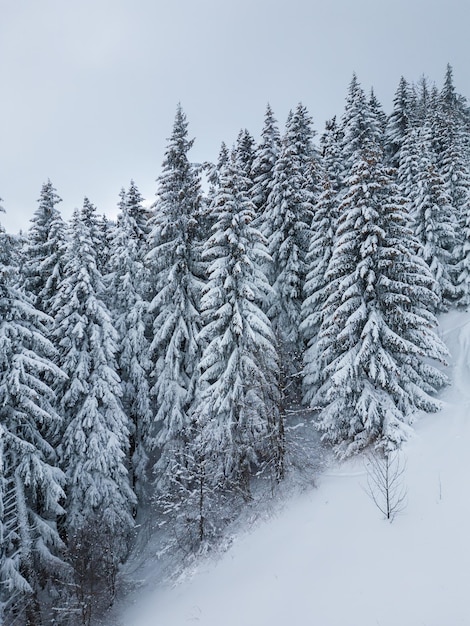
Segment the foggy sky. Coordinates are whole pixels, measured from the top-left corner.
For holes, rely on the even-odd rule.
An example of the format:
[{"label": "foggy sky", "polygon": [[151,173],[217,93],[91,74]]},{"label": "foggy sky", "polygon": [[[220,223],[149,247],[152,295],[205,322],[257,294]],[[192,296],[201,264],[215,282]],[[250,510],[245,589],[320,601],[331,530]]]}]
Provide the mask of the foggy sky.
[{"label": "foggy sky", "polygon": [[266,103],[270,102],[282,129],[289,110],[301,100],[310,110],[316,131],[321,134],[326,119],[342,113],[347,88],[354,70],[366,91],[372,86],[388,114],[401,75],[413,82],[424,74],[441,86],[447,62],[452,63],[457,90],[470,98],[468,1],[397,0],[393,3],[373,0],[149,0],[0,0],[0,196],[7,212],[0,219],[9,232],[28,228],[43,182],[50,178],[64,201],[59,205],[66,220],[87,195],[103,214],[114,215],[120,189],[134,179],[144,197],[152,198],[178,101],[188,116],[190,136],[197,138],[190,156],[194,161],[215,160],[222,140],[232,145],[240,128],[247,128],[257,139],[262,127]]}]

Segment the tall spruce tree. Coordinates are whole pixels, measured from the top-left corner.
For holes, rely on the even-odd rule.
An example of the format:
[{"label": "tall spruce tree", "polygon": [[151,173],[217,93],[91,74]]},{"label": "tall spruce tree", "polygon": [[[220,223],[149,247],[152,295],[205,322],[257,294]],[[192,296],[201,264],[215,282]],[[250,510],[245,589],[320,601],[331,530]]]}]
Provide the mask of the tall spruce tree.
[{"label": "tall spruce tree", "polygon": [[400,79],[398,87],[393,100],[393,110],[388,118],[385,132],[386,144],[386,154],[388,162],[394,167],[398,168],[400,161],[400,152],[403,144],[412,124],[412,110],[410,90],[410,86],[403,76]]},{"label": "tall spruce tree", "polygon": [[453,81],[453,68],[448,64],[443,88],[440,93],[436,112],[433,119],[437,150],[436,165],[452,210],[456,226],[452,251],[452,260],[456,265],[458,289],[458,304],[465,306],[470,299],[466,268],[469,264],[468,258],[467,226],[470,209],[470,136],[468,130],[465,101],[456,91]]},{"label": "tall spruce tree", "polygon": [[[335,240],[338,215],[338,206],[342,192],[343,178],[343,166],[341,158],[341,141],[342,135],[335,118],[326,122],[325,131],[320,139],[321,153],[321,173],[318,199],[313,212],[309,249],[306,257],[307,271],[306,280],[304,284],[304,299],[302,303],[301,314],[302,320],[300,328],[308,348],[304,364],[303,376],[310,376],[316,368],[314,362],[314,356],[317,335],[321,324],[321,313],[325,296],[325,288],[327,284],[326,275]],[[314,367],[311,371],[309,363]],[[308,387],[312,387],[309,382]]]},{"label": "tall spruce tree", "polygon": [[153,321],[153,339],[151,345],[153,393],[156,405],[154,432],[155,451],[158,455],[155,467],[157,489],[164,495],[170,489],[177,467],[184,463],[185,447],[190,436],[190,423],[189,412],[194,402],[196,378],[196,365],[199,359],[200,349],[197,337],[200,328],[199,300],[202,287],[198,255],[200,250],[197,239],[201,202],[201,197],[199,176],[188,159],[188,153],[194,142],[188,139],[187,120],[182,108],[178,105],[172,133],[165,154],[162,173],[158,181],[157,200],[154,205],[155,215],[152,221],[148,259],[150,265],[153,295],[149,310]]},{"label": "tall spruce tree", "polygon": [[338,195],[325,169],[321,184],[322,190],[316,205],[311,228],[312,232],[308,253],[306,257],[307,271],[306,280],[304,286],[304,298],[301,309],[301,321],[300,328],[305,342],[306,348],[303,358],[303,368],[302,372],[304,393],[303,398],[304,403],[309,405],[317,390],[317,385],[321,377],[319,365],[317,340],[319,331],[321,327],[328,287],[327,273],[336,238]]},{"label": "tall spruce tree", "polygon": [[430,268],[436,283],[436,290],[438,297],[438,309],[447,310],[457,299],[459,295],[459,290],[456,286],[457,280],[457,271],[454,250],[457,240],[457,219],[443,179],[440,173],[432,147],[433,131],[426,122],[417,134],[412,134],[417,142],[417,146],[411,147],[411,154],[416,155],[416,160],[412,167],[416,169],[414,176],[415,180],[414,189],[410,190],[409,201],[409,209],[413,224],[414,233],[421,244],[420,253]]},{"label": "tall spruce tree", "polygon": [[199,456],[205,459],[209,480],[222,486],[236,487],[249,497],[251,469],[264,460],[272,461],[278,478],[283,475],[283,431],[278,409],[277,375],[278,365],[271,324],[261,309],[270,290],[268,280],[260,268],[269,258],[262,235],[253,225],[255,207],[248,194],[248,184],[234,158],[222,171],[220,189],[212,204],[218,218],[212,234],[205,246],[204,255],[209,261],[209,279],[201,303],[205,323],[200,335],[205,347],[201,362],[201,398],[196,410]]},{"label": "tall spruce tree", "polygon": [[470,305],[470,210],[468,210],[464,222],[462,218],[462,226],[460,232],[459,242],[456,256],[458,260],[456,265],[457,277],[457,287],[459,291],[457,304],[461,307],[468,309]]},{"label": "tall spruce tree", "polygon": [[385,140],[385,135],[387,124],[387,117],[383,110],[383,108],[377,97],[373,88],[371,88],[368,103],[369,108],[372,114],[375,118],[378,126],[380,138],[384,146]]},{"label": "tall spruce tree", "polygon": [[62,508],[64,475],[56,465],[56,455],[51,443],[61,419],[55,409],[56,399],[51,386],[53,380],[64,378],[62,372],[53,364],[54,348],[45,335],[48,318],[37,310],[18,287],[19,277],[12,258],[12,242],[10,237],[0,228],[0,441],[1,486],[0,523],[2,539],[0,543],[0,621],[10,624],[19,623],[31,626],[52,623],[51,598],[60,592],[57,585],[67,572],[62,558],[64,547],[57,530],[57,518],[64,513]]},{"label": "tall spruce tree", "polygon": [[421,168],[421,161],[423,146],[426,150],[428,148],[422,145],[422,136],[419,128],[410,128],[406,136],[400,149],[399,165],[397,173],[397,180],[401,194],[406,199],[410,215],[418,192],[418,179]]},{"label": "tall spruce tree", "polygon": [[367,100],[356,74],[353,74],[348,91],[344,113],[341,120],[340,131],[341,135],[341,158],[343,162],[343,170],[346,177],[348,176],[352,167],[355,163],[357,154],[366,142],[371,142],[380,143],[381,139],[381,130],[378,121]]},{"label": "tall spruce tree", "polygon": [[371,444],[376,444],[387,450],[398,448],[407,437],[413,414],[417,409],[436,411],[440,404],[429,395],[445,383],[445,376],[429,363],[427,359],[444,360],[447,351],[432,329],[437,325],[432,312],[436,302],[433,279],[427,267],[418,256],[419,245],[410,232],[397,189],[383,163],[381,147],[364,128],[363,140],[356,142],[356,150],[351,156],[351,168],[340,207],[336,241],[326,276],[328,285],[319,338],[319,365],[323,372],[322,384],[313,401],[322,408],[318,422],[324,438],[333,443],[339,456],[348,456]]},{"label": "tall spruce tree", "polygon": [[300,361],[303,350],[303,340],[299,330],[301,305],[303,297],[303,287],[307,270],[306,257],[309,248],[310,232],[314,204],[316,199],[314,181],[318,174],[315,169],[315,153],[311,144],[313,133],[310,127],[310,120],[303,106],[299,105],[294,113],[290,115],[282,142],[282,149],[274,169],[272,188],[269,195],[262,225],[263,233],[268,241],[268,248],[272,261],[267,270],[273,290],[268,302],[268,314],[271,319],[285,369],[283,376],[285,386],[289,376],[296,376],[300,368]]},{"label": "tall spruce tree", "polygon": [[63,258],[65,247],[65,224],[56,206],[62,201],[49,179],[42,187],[38,207],[31,221],[32,225],[27,235],[27,241],[25,246],[23,271],[26,290],[34,296],[36,308],[49,314],[52,301],[57,291],[62,275],[64,262]]},{"label": "tall spruce tree", "polygon": [[129,534],[134,525],[132,515],[135,497],[130,485],[127,459],[129,446],[129,421],[122,408],[120,381],[116,371],[117,335],[112,323],[110,314],[102,300],[104,289],[102,277],[97,267],[99,230],[94,206],[86,199],[82,209],[74,212],[63,279],[54,306],[54,334],[60,350],[59,362],[68,378],[58,388],[64,420],[62,440],[59,450],[61,465],[67,477],[65,532],[71,560],[74,567],[77,601],[85,624],[89,622],[93,614],[112,598],[117,568],[126,555]]},{"label": "tall spruce tree", "polygon": [[261,135],[261,139],[259,144],[256,148],[252,168],[252,173],[253,186],[251,195],[257,210],[257,217],[261,225],[263,217],[262,216],[266,207],[268,197],[272,187],[273,181],[274,167],[279,156],[281,148],[281,139],[277,123],[269,103],[266,109],[264,124]]},{"label": "tall spruce tree", "polygon": [[143,199],[132,180],[128,192],[122,190],[116,227],[111,241],[110,278],[113,321],[118,334],[118,344],[117,361],[123,390],[122,401],[123,407],[131,422],[130,454],[132,462],[134,488],[143,496],[147,479],[148,452],[151,447],[150,432],[153,415],[150,394],[149,374],[151,366],[150,355],[150,342],[148,336],[148,311],[149,273],[145,261],[148,248],[149,220],[149,211],[142,205]]},{"label": "tall spruce tree", "polygon": [[318,334],[321,327],[328,283],[326,275],[335,243],[339,200],[342,189],[343,170],[340,147],[341,136],[335,118],[326,122],[325,131],[320,140],[321,152],[321,171],[320,192],[313,215],[309,248],[306,258],[307,272],[304,287],[304,298],[301,309],[301,323],[300,327],[306,346],[303,358],[302,378],[303,382],[303,402],[309,406],[316,393],[322,374],[319,368],[318,347]]},{"label": "tall spruce tree", "polygon": [[341,131],[337,122],[336,117],[325,122],[325,129],[320,139],[320,149],[321,165],[320,170],[322,181],[320,185],[320,194],[323,187],[323,181],[325,173],[332,185],[335,193],[339,192],[341,188],[343,175],[343,164],[341,156]]},{"label": "tall spruce tree", "polygon": [[243,129],[239,132],[234,150],[240,168],[244,176],[250,183],[250,188],[253,182],[252,173],[253,175],[253,166],[256,154],[255,153],[255,141],[254,139],[247,129]]}]

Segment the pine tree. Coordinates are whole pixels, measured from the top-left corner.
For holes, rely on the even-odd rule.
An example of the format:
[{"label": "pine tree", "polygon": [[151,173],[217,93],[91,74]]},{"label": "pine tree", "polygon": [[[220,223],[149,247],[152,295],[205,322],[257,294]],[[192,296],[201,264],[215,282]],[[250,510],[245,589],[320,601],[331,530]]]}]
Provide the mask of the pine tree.
[{"label": "pine tree", "polygon": [[207,178],[210,185],[209,190],[207,195],[209,203],[210,204],[215,196],[219,187],[220,173],[225,165],[228,163],[230,155],[228,148],[225,142],[222,142],[219,152],[218,159],[216,164],[210,163],[205,164],[207,172]]},{"label": "pine tree", "polygon": [[144,261],[147,252],[149,228],[149,211],[142,206],[143,199],[132,180],[128,192],[122,190],[117,223],[111,243],[110,278],[113,318],[118,335],[118,349],[117,360],[123,389],[122,404],[132,426],[130,454],[132,461],[134,486],[142,496],[147,479],[148,451],[152,445],[149,440],[151,424],[153,418],[148,377],[151,365],[150,358],[150,343],[148,339],[148,309],[149,273]]},{"label": "pine tree", "polygon": [[[150,221],[153,215],[152,210],[145,207],[144,204],[144,200],[134,180],[131,180],[125,199],[126,213],[131,221],[133,235],[144,248],[148,243],[148,236],[150,232]],[[119,215],[118,217],[118,226],[119,224]]]},{"label": "pine tree", "polygon": [[385,140],[385,135],[387,124],[387,117],[384,112],[381,104],[377,98],[373,88],[371,88],[368,104],[370,110],[372,114],[376,120],[382,145],[384,144]]},{"label": "pine tree", "polygon": [[414,103],[414,114],[413,116],[414,124],[419,127],[423,125],[425,121],[429,121],[433,115],[435,110],[435,102],[433,92],[434,86],[430,84],[428,79],[423,75],[414,88],[414,93],[413,97]]},{"label": "pine tree", "polygon": [[204,255],[209,261],[209,280],[201,302],[205,324],[201,332],[201,338],[205,346],[201,362],[201,398],[196,410],[198,435],[196,442],[200,456],[207,464],[206,472],[213,484],[237,487],[249,498],[251,469],[263,460],[269,459],[275,465],[278,478],[283,474],[283,431],[278,409],[277,375],[278,367],[273,335],[269,321],[262,309],[263,303],[270,290],[269,283],[259,267],[269,259],[262,235],[252,224],[255,214],[255,208],[248,195],[247,184],[236,162],[233,158],[222,172],[220,189],[213,203],[218,218],[212,234],[205,247]]},{"label": "pine tree", "polygon": [[303,357],[303,403],[309,406],[316,393],[323,374],[319,369],[318,345],[317,341],[322,322],[322,318],[327,292],[328,283],[326,275],[335,243],[339,201],[342,190],[343,169],[340,150],[341,136],[335,118],[326,122],[325,131],[320,141],[322,173],[320,187],[321,191],[313,213],[309,250],[306,257],[307,273],[304,288],[304,298],[301,309],[301,323],[300,327],[306,347]]},{"label": "pine tree", "polygon": [[[320,139],[320,144],[321,166],[320,170],[322,179],[327,176],[336,194],[341,188],[343,177],[343,164],[341,156],[341,132],[335,117],[326,122],[324,132]],[[321,182],[320,189],[323,189],[323,182]]]},{"label": "pine tree", "polygon": [[325,170],[322,180],[322,191],[316,205],[312,223],[312,234],[306,261],[308,270],[304,287],[304,298],[301,309],[301,323],[300,328],[305,342],[306,348],[303,359],[304,366],[302,371],[304,392],[303,402],[308,405],[316,393],[321,374],[319,370],[317,339],[321,324],[328,287],[327,271],[331,258],[336,238],[337,210],[338,195],[335,191],[327,172]]},{"label": "pine tree", "polygon": [[23,272],[25,276],[25,289],[32,294],[35,300],[35,305],[39,310],[47,313],[50,311],[51,303],[62,277],[63,267],[63,257],[65,246],[65,226],[59,211],[55,206],[62,201],[49,179],[42,187],[38,208],[35,212],[31,221],[32,225],[28,233],[25,249],[25,259]]},{"label": "pine tree", "polygon": [[313,401],[322,407],[318,423],[325,439],[333,443],[339,456],[347,456],[371,444],[379,445],[387,450],[398,448],[407,437],[409,425],[415,410],[436,411],[440,404],[429,395],[445,383],[445,376],[426,361],[430,359],[444,360],[446,349],[431,329],[438,324],[430,311],[436,304],[432,278],[425,264],[417,256],[419,245],[408,230],[400,196],[387,170],[383,167],[381,151],[377,143],[366,138],[355,154],[344,197],[340,207],[336,241],[326,277],[328,286],[319,339],[320,368],[323,372],[322,385]]},{"label": "pine tree", "polygon": [[398,168],[400,161],[400,153],[401,149],[412,123],[412,118],[410,88],[404,77],[402,75],[393,102],[393,110],[387,121],[385,133],[386,141],[386,151],[388,162],[394,167]]},{"label": "pine tree", "polygon": [[348,176],[351,169],[355,163],[357,154],[367,142],[381,143],[381,132],[378,121],[371,109],[367,101],[363,90],[355,74],[354,74],[349,86],[344,113],[342,117],[340,130],[341,134],[341,154],[345,176]]},{"label": "pine tree", "polygon": [[58,593],[57,585],[67,572],[62,558],[63,546],[57,530],[57,519],[62,513],[64,475],[56,466],[56,456],[51,443],[52,437],[61,421],[55,410],[55,396],[51,386],[53,379],[62,379],[63,373],[53,364],[54,348],[45,336],[48,318],[37,310],[17,286],[19,277],[12,263],[12,240],[1,228],[0,235],[0,461],[1,466],[0,543],[0,622],[2,617],[12,624],[17,621],[28,626],[50,623],[50,603],[38,600],[43,590]]},{"label": "pine tree", "polygon": [[418,192],[418,178],[420,174],[422,152],[423,148],[428,149],[426,145],[423,146],[422,135],[419,128],[410,128],[404,140],[400,150],[399,161],[399,165],[397,173],[397,179],[401,194],[407,201],[410,215]]},{"label": "pine tree", "polygon": [[200,350],[197,338],[200,327],[199,300],[202,287],[198,255],[199,247],[196,239],[200,209],[200,184],[199,177],[188,159],[188,153],[193,144],[193,140],[188,140],[187,121],[182,109],[178,106],[172,133],[166,152],[158,188],[150,237],[150,250],[148,256],[152,278],[153,298],[150,307],[153,324],[153,339],[151,345],[153,393],[157,407],[154,428],[154,444],[159,456],[155,466],[157,489],[162,494],[168,491],[174,473],[172,468],[184,463],[184,451],[189,435],[190,420],[188,414],[194,402],[196,375],[195,367],[199,359]]},{"label": "pine tree", "polygon": [[255,158],[255,140],[246,128],[239,132],[234,150],[238,164],[245,178],[250,181],[250,188],[254,179],[252,177],[253,171],[253,166]]},{"label": "pine tree", "polygon": [[[96,247],[98,228],[95,208],[86,198],[82,210],[74,212],[64,274],[54,307],[54,334],[60,350],[59,363],[69,379],[58,387],[65,424],[59,450],[61,465],[67,477],[65,530],[71,561],[74,567],[77,598],[84,622],[88,624],[93,613],[112,597],[117,569],[126,554],[128,537],[133,525],[132,513],[135,497],[130,486],[127,464],[129,441],[129,420],[122,410],[120,381],[116,372],[117,334],[112,325],[110,315],[102,300],[104,289],[103,280],[96,263],[100,249]],[[96,527],[100,529],[99,538],[96,534]]]},{"label": "pine tree", "polygon": [[432,130],[426,123],[415,137],[418,143],[413,151],[417,158],[415,165],[416,169],[414,191],[411,191],[409,208],[415,234],[421,244],[420,253],[428,265],[435,280],[438,297],[438,307],[443,310],[447,310],[449,306],[455,302],[459,294],[456,284],[457,280],[454,253],[454,247],[457,241],[456,235],[457,223],[456,217],[442,177],[439,172],[432,149]]},{"label": "pine tree", "polygon": [[273,181],[274,167],[280,154],[281,144],[279,129],[272,110],[268,103],[266,110],[264,125],[261,135],[261,140],[256,149],[252,167],[252,177],[253,181],[252,198],[257,210],[257,216],[262,224],[262,216],[266,207],[268,197],[272,187]]},{"label": "pine tree", "polygon": [[459,292],[458,305],[467,309],[470,305],[470,210],[468,210],[466,219],[462,227],[456,256],[459,260],[456,265],[457,277],[457,285]]},{"label": "pine tree", "polygon": [[286,370],[284,378],[297,373],[300,367],[299,362],[303,349],[303,340],[299,332],[300,314],[306,270],[306,257],[309,248],[310,228],[315,200],[315,189],[313,185],[314,171],[314,152],[311,142],[313,134],[309,127],[310,121],[303,106],[299,105],[295,113],[290,116],[283,141],[281,153],[275,165],[272,188],[269,195],[262,227],[268,242],[268,249],[273,262],[267,269],[273,291],[268,301],[269,307],[268,313],[281,350],[281,361],[285,364]]},{"label": "pine tree", "polygon": [[458,93],[454,85],[453,73],[453,69],[451,65],[447,64],[444,83],[438,98],[438,105],[447,115],[451,115],[457,122],[465,127],[468,133],[469,108],[465,97]]}]

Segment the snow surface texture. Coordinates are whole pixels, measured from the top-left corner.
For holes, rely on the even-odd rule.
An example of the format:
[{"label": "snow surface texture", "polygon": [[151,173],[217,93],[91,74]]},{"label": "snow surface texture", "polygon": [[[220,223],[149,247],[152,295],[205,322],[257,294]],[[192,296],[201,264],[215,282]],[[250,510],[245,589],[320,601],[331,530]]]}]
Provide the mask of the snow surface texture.
[{"label": "snow surface texture", "polygon": [[470,624],[468,597],[470,579],[470,453],[470,316],[463,313],[452,313],[441,318],[441,333],[452,354],[451,374],[454,382],[441,397],[445,407],[439,414],[422,416],[416,426],[416,435],[403,451],[407,461],[404,479],[407,490],[407,506],[390,525],[368,497],[364,460],[359,459],[332,466],[318,478],[318,487],[293,499],[275,516],[238,537],[230,549],[217,560],[202,562],[192,577],[175,586],[136,593],[120,616],[113,618],[113,626],[182,626],[190,624],[201,626],[415,626],[457,626]]}]

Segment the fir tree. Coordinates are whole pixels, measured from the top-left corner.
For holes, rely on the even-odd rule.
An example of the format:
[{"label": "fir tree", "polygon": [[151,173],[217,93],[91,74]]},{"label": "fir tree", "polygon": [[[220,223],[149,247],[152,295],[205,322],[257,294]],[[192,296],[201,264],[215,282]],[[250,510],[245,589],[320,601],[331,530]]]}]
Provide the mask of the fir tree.
[{"label": "fir tree", "polygon": [[111,244],[110,279],[114,325],[118,334],[118,348],[117,361],[121,379],[123,392],[122,401],[124,409],[132,424],[131,448],[130,453],[132,461],[134,484],[141,494],[147,479],[146,472],[148,461],[148,451],[152,445],[149,440],[152,417],[152,411],[148,378],[151,365],[149,353],[150,345],[148,338],[148,307],[149,273],[145,263],[148,243],[149,223],[149,212],[142,205],[143,198],[132,180],[128,192],[122,190],[117,223]]},{"label": "fir tree", "polygon": [[332,254],[336,236],[337,212],[337,194],[326,171],[325,170],[322,180],[322,191],[316,205],[311,229],[312,233],[309,249],[306,260],[308,270],[304,287],[304,299],[302,303],[300,328],[306,345],[303,361],[304,365],[302,372],[304,392],[304,403],[309,405],[317,390],[317,384],[321,376],[318,357],[317,342],[318,333],[321,327],[325,301],[327,296],[328,284],[327,273]]},{"label": "fir tree", "polygon": [[401,77],[399,83],[393,102],[393,110],[387,121],[385,133],[386,141],[386,152],[389,163],[394,167],[398,168],[400,161],[400,153],[401,149],[412,123],[410,87],[404,77]]},{"label": "fir tree", "polygon": [[51,594],[58,593],[57,583],[67,573],[62,559],[63,547],[57,529],[56,520],[62,513],[64,475],[56,466],[56,455],[50,442],[61,420],[55,409],[55,396],[51,386],[52,379],[62,379],[63,374],[53,363],[54,349],[45,336],[47,317],[35,309],[17,285],[19,277],[12,263],[12,239],[0,230],[0,441],[1,486],[0,523],[2,538],[0,545],[0,617],[12,624],[19,620],[27,626],[50,623],[50,602],[39,601],[44,589]]},{"label": "fir tree", "polygon": [[[397,179],[402,196],[406,198],[410,214],[418,192],[418,178],[420,173],[422,152],[423,148],[422,141],[422,136],[418,128],[411,128],[408,132],[404,140],[400,150],[399,161],[399,165],[397,173]],[[429,148],[424,146],[426,150]]]},{"label": "fir tree", "polygon": [[303,108],[300,104],[295,113],[290,117],[282,143],[282,149],[274,169],[272,189],[269,195],[263,222],[263,233],[268,241],[268,248],[273,263],[267,268],[273,291],[270,297],[268,314],[272,322],[274,331],[279,342],[283,362],[286,366],[286,376],[296,374],[303,349],[303,341],[299,332],[300,314],[306,270],[306,256],[309,248],[310,228],[315,200],[315,190],[313,186],[314,166],[314,151],[311,145],[312,131],[308,129],[310,121]]},{"label": "fir tree", "polygon": [[355,162],[358,151],[368,142],[381,143],[381,132],[378,121],[367,101],[363,90],[355,74],[353,74],[347,95],[345,109],[341,122],[341,155],[345,176],[348,176],[351,168]]},{"label": "fir tree", "polygon": [[268,197],[273,185],[273,181],[274,167],[280,154],[281,146],[281,141],[278,126],[269,103],[266,109],[264,125],[261,135],[261,140],[256,149],[251,171],[253,183],[252,194],[252,198],[257,210],[257,215],[262,223],[262,215],[266,207]]},{"label": "fir tree", "polygon": [[366,140],[355,155],[345,194],[340,207],[336,241],[326,276],[328,286],[319,339],[320,368],[323,372],[322,385],[313,401],[322,407],[318,423],[325,439],[334,443],[339,456],[347,456],[373,443],[387,450],[398,448],[407,437],[413,413],[418,409],[436,411],[440,404],[429,395],[445,382],[445,376],[427,362],[428,358],[443,360],[447,351],[432,330],[437,324],[431,312],[436,303],[432,278],[425,264],[417,256],[419,245],[408,230],[397,190],[382,162],[382,156],[378,143]]},{"label": "fir tree", "polygon": [[445,310],[457,299],[459,292],[455,285],[457,280],[454,253],[454,247],[457,241],[456,236],[457,220],[442,178],[436,165],[432,149],[432,131],[426,123],[416,137],[418,144],[414,151],[417,157],[414,190],[411,194],[409,208],[415,234],[421,244],[420,253],[428,265],[435,280],[438,297],[439,308]]},{"label": "fir tree", "polygon": [[467,216],[460,235],[457,256],[459,260],[456,266],[457,276],[457,284],[459,291],[458,305],[467,309],[470,305],[470,211],[468,211]]},{"label": "fir tree", "polygon": [[65,246],[65,226],[59,211],[55,206],[62,201],[49,179],[42,187],[38,208],[35,212],[31,221],[32,225],[28,233],[25,249],[25,260],[24,264],[25,286],[26,290],[32,294],[35,299],[35,306],[41,311],[48,313],[62,277],[63,267],[63,257]]},{"label": "fir tree", "polygon": [[252,224],[256,209],[249,198],[247,186],[236,162],[232,160],[222,172],[220,189],[213,203],[218,218],[211,237],[205,247],[204,255],[209,261],[209,280],[201,302],[205,324],[201,332],[201,338],[205,346],[201,362],[201,398],[196,410],[198,435],[196,442],[200,456],[208,464],[207,473],[213,484],[237,486],[248,498],[251,469],[266,457],[275,463],[278,478],[283,474],[283,433],[277,405],[277,358],[270,324],[262,309],[263,303],[270,290],[269,283],[259,267],[269,259],[262,236]]},{"label": "fir tree", "polygon": [[381,104],[376,96],[373,88],[371,88],[368,104],[370,110],[372,114],[375,118],[378,126],[381,142],[385,142],[385,133],[387,125],[387,117],[384,112]]},{"label": "fir tree", "polygon": [[434,87],[430,84],[428,79],[423,75],[418,82],[418,83],[414,88],[414,113],[413,117],[415,125],[422,126],[426,121],[431,119],[435,109],[435,102],[433,92]]},{"label": "fir tree", "polygon": [[[75,572],[77,598],[85,624],[103,602],[112,597],[117,567],[126,555],[128,537],[133,526],[132,511],[135,500],[130,484],[127,466],[127,457],[129,445],[129,420],[122,410],[120,381],[116,371],[117,336],[107,309],[102,300],[104,289],[102,277],[97,266],[98,249],[96,245],[98,228],[93,205],[85,199],[83,210],[74,212],[64,275],[54,307],[55,326],[54,334],[60,350],[59,363],[69,379],[58,388],[65,422],[59,451],[61,464],[67,478],[67,491],[65,529],[70,556]],[[99,538],[95,533],[98,526],[100,530]]]},{"label": "fir tree", "polygon": [[318,367],[317,339],[321,324],[328,283],[326,276],[336,237],[339,198],[342,190],[343,171],[340,152],[341,137],[335,118],[326,122],[325,131],[320,141],[322,172],[320,187],[320,194],[316,203],[311,226],[311,235],[308,253],[306,257],[307,273],[304,288],[304,298],[301,309],[301,323],[300,327],[306,347],[303,357],[303,367],[302,372],[304,393],[303,398],[304,403],[309,405],[316,392],[321,376],[321,372]]},{"label": "fir tree", "polygon": [[255,140],[246,128],[239,132],[234,150],[238,164],[245,178],[250,181],[250,187],[253,181],[252,175],[253,173],[253,166],[255,158]]},{"label": "fir tree", "polygon": [[157,407],[154,428],[154,445],[159,455],[155,468],[158,491],[164,493],[168,489],[174,466],[183,463],[184,451],[187,442],[189,423],[188,413],[194,401],[196,374],[195,368],[200,355],[197,337],[200,328],[199,299],[202,286],[198,256],[199,247],[196,239],[200,209],[200,186],[199,177],[188,159],[188,153],[194,141],[187,138],[187,121],[182,109],[178,106],[172,133],[166,152],[158,188],[151,234],[148,258],[151,267],[153,298],[150,307],[153,324],[153,339],[151,345],[153,393]]},{"label": "fir tree", "polygon": [[[336,194],[341,190],[343,175],[343,164],[341,156],[341,132],[339,128],[335,117],[326,122],[324,132],[320,139],[320,145],[321,165],[320,169],[322,180],[326,174]],[[323,189],[323,182],[320,182],[320,189]]]}]

